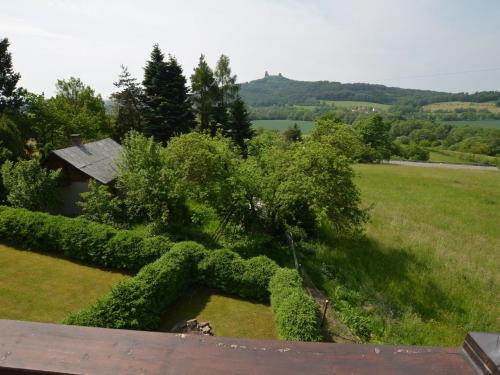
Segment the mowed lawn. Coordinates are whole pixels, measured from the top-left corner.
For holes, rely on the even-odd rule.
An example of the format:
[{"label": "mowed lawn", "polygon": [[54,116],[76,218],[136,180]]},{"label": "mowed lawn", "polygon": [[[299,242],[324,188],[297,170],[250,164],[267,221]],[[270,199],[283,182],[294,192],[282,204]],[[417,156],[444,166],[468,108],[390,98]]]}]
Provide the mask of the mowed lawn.
[{"label": "mowed lawn", "polygon": [[192,288],[177,303],[170,307],[168,312],[162,322],[161,331],[168,331],[177,323],[182,320],[187,320],[195,318],[200,322],[209,321],[216,336],[221,336],[260,339],[277,339],[277,334],[270,305],[244,300],[214,292],[204,288]]},{"label": "mowed lawn", "polygon": [[106,271],[88,266],[75,263],[65,259],[17,249],[0,244],[0,319],[28,320],[32,321],[57,323],[62,321],[69,313],[85,307],[94,302],[114,285],[128,276],[116,272]]},{"label": "mowed lawn", "polygon": [[[366,229],[366,235],[359,240],[337,241],[331,239],[325,244],[317,246],[316,252],[311,255],[310,267],[316,270],[315,280],[328,292],[334,304],[340,286],[351,293],[346,299],[366,315],[371,317],[372,342],[459,346],[468,331],[500,331],[500,172],[461,170],[384,165],[356,165],[356,181],[361,190],[364,206],[371,206],[371,220]],[[319,271],[327,268],[326,276]]]}]

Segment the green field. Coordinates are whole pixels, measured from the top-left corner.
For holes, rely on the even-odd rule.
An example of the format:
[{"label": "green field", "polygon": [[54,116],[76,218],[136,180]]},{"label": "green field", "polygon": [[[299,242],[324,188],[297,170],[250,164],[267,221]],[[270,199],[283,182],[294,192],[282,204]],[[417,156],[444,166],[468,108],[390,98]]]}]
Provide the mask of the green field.
[{"label": "green field", "polygon": [[168,314],[162,321],[162,331],[169,331],[178,321],[196,318],[199,321],[205,321],[210,322],[216,336],[221,336],[262,339],[277,339],[277,335],[272,313],[270,306],[212,292],[207,289],[191,289],[181,298],[183,299],[171,307]]},{"label": "green field", "polygon": [[314,125],[313,121],[284,120],[283,120],[253,120],[252,123],[254,128],[262,128],[268,130],[278,130],[283,131],[295,124],[299,126],[303,134],[309,134],[312,130]]},{"label": "green field", "polygon": [[114,285],[129,276],[114,272],[106,271],[75,263],[65,259],[16,249],[0,244],[0,319],[26,320],[56,323],[61,321],[70,313],[83,308],[94,302]]},{"label": "green field", "polygon": [[371,221],[367,226],[365,235],[355,240],[336,240],[325,232],[323,242],[304,250],[303,260],[316,284],[323,288],[350,327],[373,342],[457,346],[462,343],[466,333],[470,331],[500,331],[500,273],[497,268],[500,263],[500,172],[490,171],[454,170],[383,165],[358,165],[356,169],[358,176],[356,180],[361,190],[364,205],[371,208]]},{"label": "green field", "polygon": [[483,110],[487,110],[494,113],[500,113],[500,107],[496,106],[496,102],[486,102],[482,103],[466,102],[458,102],[445,102],[429,104],[424,106],[423,109],[426,111],[434,112],[437,111],[449,111],[451,112],[457,109],[473,109],[477,111]]},{"label": "green field", "polygon": [[448,124],[456,126],[468,126],[486,128],[493,128],[500,129],[500,120],[479,120],[469,121],[465,120],[467,121],[440,121],[441,123]]},{"label": "green field", "polygon": [[328,104],[332,104],[337,107],[347,108],[364,107],[371,108],[375,108],[380,110],[384,110],[384,111],[389,109],[390,105],[370,102],[358,101],[331,101],[323,100],[320,102]]},{"label": "green field", "polygon": [[496,158],[491,156],[485,155],[466,153],[447,150],[435,149],[429,148],[429,161],[436,162],[444,163],[461,164],[482,164],[496,166],[498,162]]}]

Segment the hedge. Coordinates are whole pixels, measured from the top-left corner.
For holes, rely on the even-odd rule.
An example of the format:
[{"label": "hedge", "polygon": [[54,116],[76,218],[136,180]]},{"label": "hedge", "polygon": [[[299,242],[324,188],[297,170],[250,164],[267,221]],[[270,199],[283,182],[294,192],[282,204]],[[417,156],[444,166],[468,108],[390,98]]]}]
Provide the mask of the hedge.
[{"label": "hedge", "polygon": [[317,307],[315,302],[307,293],[302,285],[302,279],[296,270],[281,268],[275,272],[269,283],[271,305],[279,337],[284,340],[299,341],[322,341],[322,336],[320,330]]},{"label": "hedge", "polygon": [[9,243],[27,249],[31,249],[62,254],[72,259],[89,262],[102,266],[133,271],[137,271],[160,257],[170,249],[172,242],[166,237],[146,237],[134,231],[119,230],[109,226],[78,218],[71,218],[30,211],[25,209],[0,206],[0,238]]},{"label": "hedge", "polygon": [[146,266],[133,278],[118,284],[106,295],[89,308],[71,315],[64,320],[65,324],[111,328],[147,330],[154,330],[159,327],[161,316],[168,311],[168,306],[178,298],[192,282],[196,280],[197,265],[206,252],[203,246],[194,242],[182,242],[173,246],[171,250],[156,261]]},{"label": "hedge", "polygon": [[227,249],[211,251],[200,263],[198,266],[200,281],[206,285],[224,292],[246,298],[257,300],[267,300],[269,297],[268,286],[271,278],[278,268],[277,264],[270,259],[264,256],[258,256],[246,260],[236,253]]}]

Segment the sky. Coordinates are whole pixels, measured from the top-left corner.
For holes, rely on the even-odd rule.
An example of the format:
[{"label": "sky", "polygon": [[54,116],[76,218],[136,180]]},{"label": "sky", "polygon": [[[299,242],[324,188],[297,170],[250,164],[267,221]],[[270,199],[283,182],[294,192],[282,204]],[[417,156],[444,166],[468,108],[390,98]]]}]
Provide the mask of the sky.
[{"label": "sky", "polygon": [[221,53],[230,57],[233,71],[241,82],[262,78],[266,71],[299,80],[314,81],[319,80],[378,83],[390,86],[457,92],[465,91],[500,90],[500,0],[273,0],[187,0],[179,1],[161,0],[0,0],[0,38],[9,37],[15,70],[22,74],[21,85],[31,91],[53,96],[57,79],[79,77],[106,98],[112,93],[122,64],[141,81],[144,66],[155,43],[167,54],[173,54],[181,64],[187,77],[191,75],[202,52],[213,67]]}]

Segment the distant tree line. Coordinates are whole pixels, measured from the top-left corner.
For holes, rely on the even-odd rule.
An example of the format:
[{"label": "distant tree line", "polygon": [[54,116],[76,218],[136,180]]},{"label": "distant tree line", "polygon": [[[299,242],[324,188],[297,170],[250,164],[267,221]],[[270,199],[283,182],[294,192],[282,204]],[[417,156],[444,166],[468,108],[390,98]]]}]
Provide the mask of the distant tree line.
[{"label": "distant tree line", "polygon": [[291,80],[282,76],[268,76],[261,79],[241,84],[241,95],[248,104],[252,106],[312,105],[318,105],[321,100],[336,100],[365,101],[384,104],[409,103],[416,106],[422,106],[427,104],[450,101],[485,102],[500,100],[500,91],[477,92],[472,94],[466,93],[449,93],[426,90],[405,89],[373,84],[360,83],[344,84],[337,82],[321,81],[311,82]]}]

